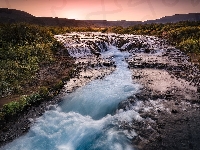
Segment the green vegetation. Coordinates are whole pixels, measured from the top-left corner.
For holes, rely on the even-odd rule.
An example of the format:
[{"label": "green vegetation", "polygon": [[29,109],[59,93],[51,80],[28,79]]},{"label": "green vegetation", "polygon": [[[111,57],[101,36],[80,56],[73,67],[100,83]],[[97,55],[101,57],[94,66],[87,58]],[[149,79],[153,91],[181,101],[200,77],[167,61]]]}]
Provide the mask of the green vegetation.
[{"label": "green vegetation", "polygon": [[44,28],[35,25],[19,24],[8,24],[0,26],[0,96],[6,96],[13,93],[19,93],[23,90],[26,85],[31,83],[35,79],[35,75],[39,68],[42,63],[50,63],[55,60],[54,53],[56,53],[56,49],[60,48],[62,46],[53,38],[53,34]]},{"label": "green vegetation", "polygon": [[28,96],[27,95],[21,96],[21,98],[17,101],[13,101],[9,103],[4,105],[1,112],[3,117],[7,117],[15,115],[18,113],[23,111],[25,107],[29,106],[34,103],[36,103],[36,102],[41,100],[43,97],[37,93],[33,94],[32,94]]},{"label": "green vegetation", "polygon": [[[58,93],[63,86],[65,81],[69,80],[75,73],[74,68],[74,60],[65,53],[64,57],[60,55],[59,51],[64,49],[63,45],[54,39],[53,35],[59,34],[63,34],[67,32],[100,32],[105,33],[112,32],[122,34],[131,34],[152,35],[167,39],[170,43],[188,54],[193,62],[200,63],[200,22],[180,22],[178,23],[156,24],[149,24],[137,25],[125,28],[121,27],[98,28],[86,27],[61,27],[32,25],[24,23],[10,24],[1,24],[0,27],[0,99],[11,99],[12,102],[5,104],[0,112],[0,119],[18,114],[30,106],[39,103],[44,100],[51,98]],[[10,98],[13,96],[11,95],[17,95],[15,99]],[[45,74],[43,77],[39,74]],[[50,71],[46,69],[50,67]]]},{"label": "green vegetation", "polygon": [[111,32],[122,34],[131,34],[148,35],[152,35],[167,39],[170,44],[180,49],[190,56],[191,56],[191,60],[195,62],[196,63],[200,63],[200,22],[192,22],[186,21],[184,22],[173,23],[161,24],[149,24],[137,25],[130,27],[125,28],[121,27],[113,27],[105,29],[105,32],[107,29],[110,33]]},{"label": "green vegetation", "polygon": [[[64,82],[68,80],[77,73],[74,70],[74,60],[68,56],[68,52],[65,51],[64,57],[59,55],[59,51],[64,49],[63,45],[54,38],[54,35],[59,34],[63,34],[69,32],[99,32],[102,30],[98,28],[84,27],[70,27],[48,26],[42,26],[24,23],[18,23],[14,24],[0,24],[0,101],[3,99],[9,103],[4,104],[0,113],[0,120],[6,117],[13,116],[22,111],[27,107],[34,104],[40,103],[41,101],[49,99],[58,94],[60,89],[64,86]],[[46,68],[50,68],[49,70]]]},{"label": "green vegetation", "polygon": [[[74,64],[73,59],[66,54],[65,58],[64,58],[58,54],[59,50],[63,50],[63,45],[56,40],[53,36],[56,34],[64,33],[63,28],[57,27],[49,27],[34,25],[23,23],[19,23],[15,24],[1,24],[0,27],[0,101],[3,99],[11,103],[4,104],[2,109],[0,113],[0,118],[4,118],[6,116],[14,115],[24,110],[28,106],[41,101],[49,98],[57,94],[60,89],[64,85],[64,81],[69,80],[72,75]],[[44,71],[47,67],[55,70],[53,73],[48,70]],[[50,76],[49,78],[45,77],[41,78],[40,76],[43,76],[43,72],[44,73]],[[62,69],[65,69],[65,74],[61,74]],[[59,64],[65,67],[59,68]],[[14,99],[12,99],[12,95],[16,95]],[[56,74],[58,72],[59,76]],[[54,69],[58,68],[59,70]],[[25,95],[27,96],[20,96]]]},{"label": "green vegetation", "polygon": [[47,88],[46,87],[42,87],[38,92],[28,95],[22,95],[19,99],[18,101],[13,101],[7,104],[4,104],[2,109],[0,113],[0,118],[3,119],[11,117],[9,116],[14,116],[26,109],[28,107],[32,105],[34,105],[41,102],[42,100],[50,98],[50,94]]}]

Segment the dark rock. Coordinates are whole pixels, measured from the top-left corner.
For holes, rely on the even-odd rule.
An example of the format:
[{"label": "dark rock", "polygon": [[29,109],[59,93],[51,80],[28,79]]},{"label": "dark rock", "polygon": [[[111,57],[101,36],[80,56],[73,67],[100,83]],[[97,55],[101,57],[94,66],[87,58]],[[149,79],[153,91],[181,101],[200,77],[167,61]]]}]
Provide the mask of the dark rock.
[{"label": "dark rock", "polygon": [[175,114],[179,112],[175,109],[171,109],[173,110],[171,112]]},{"label": "dark rock", "polygon": [[103,65],[107,67],[109,67],[113,64],[110,62],[103,62]]},{"label": "dark rock", "polygon": [[139,75],[133,75],[133,78],[136,79],[140,79],[142,77]]},{"label": "dark rock", "polygon": [[131,104],[129,100],[125,100],[127,101],[123,101],[118,104],[118,109],[120,109],[127,110],[130,106]]},{"label": "dark rock", "polygon": [[150,49],[148,48],[146,48],[144,52],[146,53],[150,53]]},{"label": "dark rock", "polygon": [[197,87],[197,92],[200,93],[200,87]]},{"label": "dark rock", "polygon": [[160,113],[162,111],[158,109],[157,112]]}]

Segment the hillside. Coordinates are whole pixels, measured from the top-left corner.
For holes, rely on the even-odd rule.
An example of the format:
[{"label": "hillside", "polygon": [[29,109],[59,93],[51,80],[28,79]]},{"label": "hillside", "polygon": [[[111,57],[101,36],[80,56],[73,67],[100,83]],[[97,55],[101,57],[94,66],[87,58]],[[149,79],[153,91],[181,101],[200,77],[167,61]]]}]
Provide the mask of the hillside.
[{"label": "hillside", "polygon": [[0,23],[12,23],[23,22],[35,24],[51,26],[56,26],[81,27],[79,26],[84,27],[93,26],[102,27],[117,26],[121,26],[126,27],[141,23],[143,22],[137,21],[126,21],[124,20],[120,21],[116,21],[98,20],[79,20],[63,18],[59,18],[55,17],[56,18],[48,17],[36,17],[27,13],[23,11],[13,9],[1,8],[0,9]]},{"label": "hillside", "polygon": [[0,17],[4,17],[15,18],[30,17],[34,17],[34,16],[26,12],[18,10],[5,8],[0,8]]},{"label": "hillside", "polygon": [[0,8],[0,23],[11,23],[24,22],[34,24],[50,26],[54,26],[81,27],[89,27],[87,26],[102,27],[119,26],[126,27],[131,26],[139,24],[159,23],[167,23],[183,21],[188,21],[186,20],[193,21],[200,21],[200,13],[179,14],[178,14],[171,16],[166,16],[159,19],[153,20],[149,20],[144,22],[138,21],[129,21],[123,20],[117,21],[97,20],[79,20],[63,18],[41,17],[36,17],[23,11],[12,9],[4,8]]},{"label": "hillside", "polygon": [[29,22],[35,17],[33,16],[32,15],[27,13],[27,12],[22,11],[13,9],[1,8],[0,9],[0,23],[7,23],[22,22]]},{"label": "hillside", "polygon": [[90,26],[92,25],[87,22],[73,19],[60,18],[44,17],[36,17],[27,13],[27,12],[22,11],[13,9],[1,8],[0,9],[0,23],[15,23],[24,22],[28,23],[41,25],[54,26],[69,26],[69,27],[73,26],[77,27],[84,26],[82,27]]},{"label": "hillside", "polygon": [[176,14],[172,16],[166,16],[159,19],[154,20],[150,20],[144,22],[146,23],[174,23],[182,21],[200,21],[200,13],[190,13],[188,14]]}]

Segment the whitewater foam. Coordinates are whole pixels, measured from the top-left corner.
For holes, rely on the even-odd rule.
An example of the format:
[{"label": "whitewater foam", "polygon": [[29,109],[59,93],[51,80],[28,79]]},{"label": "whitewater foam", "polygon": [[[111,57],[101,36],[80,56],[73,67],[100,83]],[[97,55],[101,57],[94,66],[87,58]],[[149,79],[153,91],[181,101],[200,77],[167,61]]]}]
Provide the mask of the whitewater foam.
[{"label": "whitewater foam", "polygon": [[116,113],[117,106],[121,101],[126,99],[137,91],[140,86],[132,83],[131,73],[126,62],[124,61],[125,57],[128,57],[129,53],[117,51],[117,48],[112,46],[107,52],[102,53],[102,57],[112,57],[117,65],[116,69],[113,73],[102,80],[96,80],[91,82],[85,86],[76,90],[76,91],[63,97],[63,101],[56,107],[50,106],[48,111],[42,116],[36,120],[35,124],[31,127],[29,132],[23,136],[20,137],[1,149],[6,150],[6,149],[13,150],[51,150],[92,150],[96,149],[101,150],[128,150],[133,149],[130,139],[137,135],[134,131],[129,132],[129,131],[119,128],[119,124],[122,122],[130,123],[134,120],[141,121],[142,119],[137,112],[133,110],[125,111],[119,111]]}]

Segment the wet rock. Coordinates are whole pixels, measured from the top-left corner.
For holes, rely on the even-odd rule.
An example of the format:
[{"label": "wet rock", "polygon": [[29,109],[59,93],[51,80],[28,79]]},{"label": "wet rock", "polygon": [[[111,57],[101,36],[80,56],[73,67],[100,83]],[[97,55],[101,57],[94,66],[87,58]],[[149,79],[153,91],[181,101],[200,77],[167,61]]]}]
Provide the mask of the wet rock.
[{"label": "wet rock", "polygon": [[200,87],[197,87],[197,92],[200,93]]},{"label": "wet rock", "polygon": [[[130,69],[134,69],[133,77],[132,77],[135,82],[144,81],[144,88],[140,89],[140,92],[135,95],[137,99],[143,101],[142,106],[138,112],[143,119],[143,124],[138,124],[134,122],[133,130],[134,129],[138,135],[133,141],[137,149],[142,150],[153,150],[157,149],[160,150],[164,149],[168,150],[185,149],[183,150],[193,149],[198,150],[200,145],[199,141],[200,135],[196,134],[196,130],[200,131],[199,125],[200,123],[199,110],[200,105],[199,104],[197,96],[200,92],[199,83],[199,78],[198,74],[200,73],[197,67],[191,64],[188,60],[187,56],[178,50],[174,48],[170,48],[163,52],[160,58],[153,61],[147,57],[152,53],[148,51],[144,55],[138,54],[135,56],[131,56],[132,58],[127,60]],[[139,72],[146,69],[159,70],[164,70],[169,73],[170,77],[173,80],[168,82],[172,85],[166,87],[166,91],[157,91],[147,87],[147,85],[151,85],[155,81],[147,80],[147,76],[152,74],[146,75]],[[187,90],[183,93],[183,87],[174,85],[172,81],[176,80],[178,80],[181,84],[186,81],[190,83],[188,86],[194,86],[194,92]],[[149,126],[151,127],[155,134],[147,134]],[[155,109],[150,109],[151,104],[147,103],[150,99]],[[164,58],[165,62],[159,62]],[[156,103],[159,99],[161,103]],[[151,121],[146,121],[150,118]],[[162,80],[165,80],[164,76]],[[128,105],[130,103],[124,103]],[[123,108],[127,108],[124,105]],[[161,107],[156,107],[156,105]],[[153,52],[153,54],[157,52]]]},{"label": "wet rock", "polygon": [[134,80],[135,79],[139,79],[143,77],[140,75],[133,75]]},{"label": "wet rock", "polygon": [[107,67],[109,67],[113,64],[110,62],[103,62],[103,65]]},{"label": "wet rock", "polygon": [[175,114],[179,112],[175,109],[171,109],[173,110],[171,112]]},{"label": "wet rock", "polygon": [[125,110],[129,110],[134,102],[136,100],[127,100],[120,102],[118,105],[118,109],[120,110],[121,109]]},{"label": "wet rock", "polygon": [[146,48],[144,52],[146,53],[150,53],[150,49]]}]

